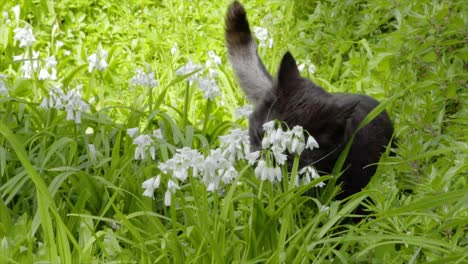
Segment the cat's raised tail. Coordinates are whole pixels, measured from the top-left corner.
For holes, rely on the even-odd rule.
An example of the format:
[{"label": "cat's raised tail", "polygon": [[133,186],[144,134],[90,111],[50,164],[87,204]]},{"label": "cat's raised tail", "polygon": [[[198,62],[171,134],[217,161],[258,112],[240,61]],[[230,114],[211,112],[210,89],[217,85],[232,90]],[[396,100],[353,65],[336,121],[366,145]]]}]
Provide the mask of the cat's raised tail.
[{"label": "cat's raised tail", "polygon": [[234,1],[228,9],[226,17],[226,29],[225,36],[228,49],[229,59],[241,86],[250,102],[255,105],[265,96],[272,91],[273,81],[271,76],[265,68],[257,52],[257,47],[254,39],[252,35],[246,15],[246,11],[238,1]]}]

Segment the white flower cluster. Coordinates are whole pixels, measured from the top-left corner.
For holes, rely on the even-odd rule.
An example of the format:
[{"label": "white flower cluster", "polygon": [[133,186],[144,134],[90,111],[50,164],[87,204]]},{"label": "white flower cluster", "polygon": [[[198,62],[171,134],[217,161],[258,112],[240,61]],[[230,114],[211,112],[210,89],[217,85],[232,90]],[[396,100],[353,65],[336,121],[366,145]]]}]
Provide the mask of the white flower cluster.
[{"label": "white flower cluster", "polygon": [[136,72],[135,76],[130,79],[130,84],[136,86],[138,85],[147,87],[152,88],[159,86],[159,82],[154,79],[154,72],[145,72],[144,69],[140,68],[136,70]]},{"label": "white flower cluster", "polygon": [[[171,206],[171,196],[179,189],[180,184],[186,182],[190,175],[194,178],[199,178],[205,185],[208,192],[218,191],[225,185],[232,183],[239,174],[234,165],[239,161],[246,161],[252,165],[259,161],[254,171],[257,178],[262,181],[269,181],[273,183],[282,181],[283,175],[281,166],[286,164],[287,157],[286,152],[299,155],[306,148],[312,149],[319,147],[314,138],[309,136],[306,142],[302,127],[296,126],[290,131],[283,131],[281,127],[275,128],[275,121],[264,124],[265,136],[263,142],[264,151],[251,152],[248,131],[239,129],[233,129],[230,134],[219,137],[221,142],[220,147],[212,150],[206,157],[196,150],[185,147],[177,150],[172,158],[159,164],[158,167],[162,173],[143,182],[142,186],[145,190],[142,195],[154,198],[154,190],[159,188],[162,178],[168,178],[164,201],[165,206]],[[310,165],[299,170],[300,179],[296,179],[296,185],[306,184],[319,177],[317,171]],[[145,148],[151,148],[151,143],[148,138]],[[325,183],[318,183],[316,187],[322,187]],[[137,134],[137,130],[128,134]]]},{"label": "white flower cluster", "polygon": [[183,66],[175,71],[176,75],[180,76],[196,72],[185,79],[192,85],[195,81],[198,85],[198,86],[203,93],[205,99],[212,100],[217,96],[220,95],[220,90],[215,78],[218,76],[218,72],[213,67],[221,64],[221,58],[213,51],[209,51],[208,55],[210,59],[206,61],[206,69],[208,73],[205,77],[201,76],[201,70],[204,68],[199,64],[195,64],[190,60]]},{"label": "white flower cluster", "polygon": [[259,40],[259,47],[265,47],[272,48],[273,46],[274,41],[272,37],[271,38],[267,29],[262,27],[254,27],[253,29],[255,37]]},{"label": "white flower cluster", "polygon": [[51,56],[44,59],[39,58],[41,52],[32,51],[32,55],[30,59],[26,54],[26,53],[14,56],[14,61],[23,61],[23,65],[21,66],[21,70],[25,79],[31,79],[34,72],[39,72],[38,79],[41,80],[57,80],[57,69],[56,71],[57,61],[55,56]]},{"label": "white flower cluster", "polygon": [[76,124],[80,124],[83,111],[88,113],[90,106],[82,99],[81,92],[82,87],[80,86],[70,90],[66,93],[62,90],[61,85],[57,86],[53,86],[49,91],[49,97],[44,98],[40,106],[45,109],[50,109],[63,110],[67,112],[66,120],[74,120]]},{"label": "white flower cluster", "polygon": [[[263,127],[265,134],[262,141],[262,147],[266,153],[267,160],[261,160],[255,170],[255,175],[261,180],[265,180],[267,179],[272,182],[281,181],[281,166],[285,164],[287,160],[287,153],[295,155],[299,155],[307,148],[311,150],[320,146],[312,136],[309,136],[306,143],[303,127],[296,126],[291,130],[284,131],[281,126],[275,127],[275,121],[271,121],[264,124]],[[301,175],[305,174],[305,178],[302,183],[309,183],[311,178],[318,177],[317,173],[313,174],[309,171],[313,169],[316,172],[314,168],[308,165],[309,170],[302,169],[299,173]]]},{"label": "white flower cluster", "polygon": [[160,129],[154,130],[152,134],[140,134],[139,128],[131,128],[127,129],[127,134],[133,139],[133,143],[136,147],[134,157],[135,160],[145,160],[149,151],[152,160],[155,160],[156,156],[156,146],[155,141],[163,139],[162,133]]},{"label": "white flower cluster", "polygon": [[250,152],[250,144],[248,132],[245,130],[237,129],[233,129],[230,134],[219,137],[221,142],[220,147],[222,150],[222,155],[232,162],[234,162],[237,160],[241,160],[246,159],[246,157]]},{"label": "white flower cluster", "polygon": [[32,28],[28,26],[27,26],[23,28],[16,28],[14,31],[15,34],[14,39],[20,42],[19,45],[20,48],[25,47],[29,47],[33,45],[36,40]]},{"label": "white flower cluster", "polygon": [[101,48],[98,48],[96,52],[87,57],[87,60],[89,64],[88,66],[88,70],[91,74],[94,68],[100,71],[104,71],[106,68],[107,70],[108,65],[107,61],[108,55],[107,51]]},{"label": "white flower cluster", "polygon": [[313,75],[316,71],[316,66],[309,60],[311,59],[307,59],[306,62],[303,63],[298,66],[299,71],[303,71],[306,65],[309,65],[307,69],[308,69],[309,75]]},{"label": "white flower cluster", "polygon": [[[220,136],[221,143],[220,147],[211,151],[206,157],[196,150],[185,147],[177,150],[175,155],[170,159],[165,162],[159,164],[158,167],[162,173],[170,178],[168,182],[168,189],[165,195],[165,206],[171,205],[171,193],[174,193],[178,184],[186,181],[190,175],[195,178],[200,178],[205,185],[208,192],[214,192],[220,190],[222,184],[229,184],[239,175],[234,166],[235,162],[246,158],[249,153],[250,146],[246,130],[234,129],[230,135]],[[145,189],[143,195],[153,198],[153,193],[154,189],[159,187],[161,174],[144,182],[141,187]],[[173,188],[169,188],[170,181]]]}]

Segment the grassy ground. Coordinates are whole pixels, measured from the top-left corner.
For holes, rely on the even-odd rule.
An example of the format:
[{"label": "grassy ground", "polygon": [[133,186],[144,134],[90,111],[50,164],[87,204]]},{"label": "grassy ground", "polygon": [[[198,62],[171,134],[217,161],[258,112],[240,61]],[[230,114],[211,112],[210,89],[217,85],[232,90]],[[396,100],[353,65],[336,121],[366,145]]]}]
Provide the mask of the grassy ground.
[{"label": "grassy ground", "polygon": [[[231,183],[222,185],[218,191],[210,192],[202,181],[192,175],[187,180],[178,182],[181,189],[170,193],[172,206],[164,206],[171,173],[163,174],[160,164],[169,160],[182,147],[194,148],[207,155],[219,145],[219,137],[236,128],[247,128],[246,119],[236,117],[236,109],[246,103],[229,66],[224,45],[224,14],[230,1],[114,1],[30,1],[0,1],[0,128],[0,258],[2,263],[90,263],[113,262],[138,263],[464,263],[468,260],[467,124],[467,19],[463,1],[330,1],[256,0],[245,3],[252,26],[265,27],[274,41],[272,47],[259,48],[267,68],[274,72],[284,52],[289,50],[304,67],[303,74],[330,91],[366,93],[384,102],[395,125],[396,155],[385,154],[376,174],[366,190],[344,201],[334,201],[332,193],[337,190],[326,176],[306,186],[295,187],[288,182],[287,171],[282,184],[259,181],[251,165],[242,160],[234,164],[238,175]],[[190,84],[175,72],[189,61],[203,65],[200,76],[208,76],[208,60],[221,93],[209,101],[196,84]],[[126,129],[136,127],[145,135],[159,128],[163,137],[153,137],[154,144],[145,148],[146,158],[135,160],[136,145]],[[135,85],[134,77],[138,68],[154,73],[158,86]],[[154,199],[142,195],[144,181],[158,175],[162,175],[161,186],[154,190]],[[43,107],[44,98],[49,98],[54,90],[54,96],[72,101],[71,108]],[[106,65],[97,63],[94,69],[89,70],[89,56],[101,49],[107,50]],[[359,224],[349,221],[350,214],[360,203],[370,212]],[[18,28],[32,28],[36,41],[20,41]],[[57,73],[57,81],[40,74],[42,69]],[[209,50],[221,57],[221,64],[214,64]],[[312,187],[321,180],[328,184],[327,188]],[[155,147],[155,160],[150,157],[150,147]],[[310,188],[314,196],[301,195]],[[53,89],[61,84],[63,95]],[[317,66],[314,73],[308,70],[311,64]]]}]

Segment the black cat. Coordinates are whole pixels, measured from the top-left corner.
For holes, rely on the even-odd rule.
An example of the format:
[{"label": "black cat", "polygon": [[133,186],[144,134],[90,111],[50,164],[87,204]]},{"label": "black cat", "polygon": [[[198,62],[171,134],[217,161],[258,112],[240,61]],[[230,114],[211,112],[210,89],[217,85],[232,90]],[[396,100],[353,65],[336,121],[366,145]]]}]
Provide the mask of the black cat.
[{"label": "black cat", "polygon": [[[291,128],[296,125],[301,126],[313,136],[319,144],[319,149],[304,151],[301,156],[301,167],[312,163],[320,173],[331,173],[335,163],[342,151],[362,120],[380,103],[367,95],[329,93],[309,80],[301,77],[295,59],[288,51],[282,59],[276,79],[273,79],[264,66],[258,55],[255,42],[251,33],[244,8],[239,2],[234,1],[228,9],[226,20],[226,39],[230,61],[241,86],[250,102],[254,105],[254,111],[249,120],[249,129],[250,139],[254,149],[260,149],[262,138],[264,133],[262,125],[271,120],[280,120],[286,123]],[[357,133],[351,147],[344,165],[345,170],[339,180],[343,183],[343,191],[338,198],[343,198],[360,191],[370,180],[376,170],[376,166],[381,154],[389,143],[393,133],[393,126],[386,112],[383,112]]]}]

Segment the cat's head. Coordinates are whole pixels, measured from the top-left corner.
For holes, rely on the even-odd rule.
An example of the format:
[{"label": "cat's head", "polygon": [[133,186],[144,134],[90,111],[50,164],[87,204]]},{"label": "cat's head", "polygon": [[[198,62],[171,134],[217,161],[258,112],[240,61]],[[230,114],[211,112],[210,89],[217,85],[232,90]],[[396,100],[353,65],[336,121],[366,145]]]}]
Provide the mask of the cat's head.
[{"label": "cat's head", "polygon": [[279,69],[276,80],[269,94],[265,95],[264,100],[257,105],[255,110],[250,119],[250,133],[252,143],[255,149],[260,149],[263,136],[262,124],[275,119],[283,121],[291,128],[296,125],[300,125],[312,135],[317,141],[320,148],[304,154],[305,160],[318,160],[325,156],[334,157],[339,154],[340,150],[352,135],[351,117],[355,109],[356,101],[341,101],[335,96],[325,91],[308,79],[301,76],[295,60],[288,51],[283,57]]}]

